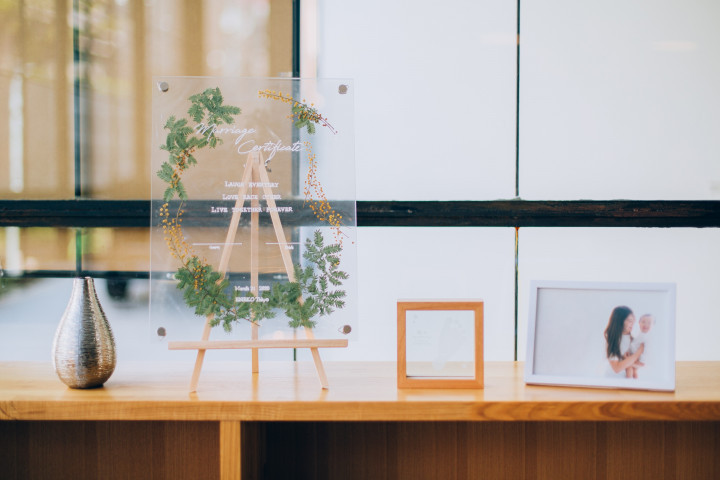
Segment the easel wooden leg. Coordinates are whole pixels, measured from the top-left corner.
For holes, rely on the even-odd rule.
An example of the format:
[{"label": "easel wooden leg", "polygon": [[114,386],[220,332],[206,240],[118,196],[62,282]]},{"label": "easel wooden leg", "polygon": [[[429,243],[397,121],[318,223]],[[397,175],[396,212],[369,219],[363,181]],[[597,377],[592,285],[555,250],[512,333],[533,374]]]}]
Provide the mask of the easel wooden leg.
[{"label": "easel wooden leg", "polygon": [[206,350],[200,348],[197,353],[195,365],[190,384],[189,391],[192,393],[197,391],[197,387],[203,363]]},{"label": "easel wooden leg", "polygon": [[267,203],[274,230],[279,246],[280,252],[288,278],[291,282],[295,281],[294,268],[281,222],[277,209],[276,203],[274,199],[272,190],[267,186],[270,182],[268,174],[263,164],[258,166],[258,171],[261,181],[264,185],[263,190],[267,198]]},{"label": "easel wooden leg", "polygon": [[[246,163],[241,183],[232,216],[222,253],[218,270],[221,276],[220,282],[224,277],[228,267],[230,256],[240,219],[245,195],[247,191],[247,186],[252,177],[253,165],[253,158],[249,157]],[[197,355],[194,369],[190,384],[190,392],[196,392],[197,386],[204,361],[205,349],[199,349]],[[206,319],[202,337],[202,341],[209,340],[211,326],[210,323],[215,315],[209,315]]]},{"label": "easel wooden leg", "polygon": [[[251,252],[250,256],[251,272],[251,291],[255,297],[260,297],[259,284],[259,204],[259,196],[260,188],[253,186],[251,190],[251,208],[251,233],[250,238]],[[259,164],[260,158],[256,155],[252,160],[252,181],[256,184],[260,181],[260,176],[258,172],[260,168]],[[252,349],[252,373],[259,373],[259,349]],[[251,326],[251,336],[252,340],[257,340],[259,335],[257,323],[253,322]]]},{"label": "easel wooden leg", "polygon": [[[200,374],[202,369],[206,349],[199,349],[197,353],[195,365],[193,373],[190,384],[190,392],[196,392]],[[210,323],[214,317],[212,315],[207,317],[203,330],[202,341],[206,341],[209,339],[211,327]]]},{"label": "easel wooden leg", "polygon": [[[268,175],[261,155],[256,153],[248,156],[243,174],[242,181],[226,238],[218,270],[221,275],[221,280],[225,277],[246,194],[249,186],[252,181],[251,194],[250,268],[251,278],[251,291],[255,297],[260,297],[259,284],[259,199],[261,190],[265,193],[269,211],[285,268],[290,281],[295,281],[294,267],[288,250],[288,246],[273,196]],[[315,366],[322,388],[327,389],[329,385],[326,373],[319,352],[319,347],[310,347]],[[195,366],[190,386],[190,392],[196,391],[206,350],[202,348],[198,348]],[[252,354],[252,374],[259,373],[259,348],[255,348],[253,343]],[[213,316],[207,316],[201,341],[208,342],[210,333],[210,326]],[[256,342],[259,338],[258,325],[254,322],[251,326],[251,339]],[[222,432],[222,424],[228,423],[227,428],[236,428],[232,424],[237,423],[239,440],[240,422],[221,422],[221,439],[224,438]],[[314,339],[314,335],[311,329],[305,327],[305,334],[308,339]]]},{"label": "easel wooden leg", "polygon": [[321,386],[324,390],[329,388],[329,383],[325,371],[324,366],[321,360],[318,348],[310,348],[311,352]]},{"label": "easel wooden leg", "polygon": [[[279,216],[276,209],[276,204],[273,199],[272,192],[269,188],[265,187],[265,193],[268,199],[267,201],[273,226],[280,248],[282,257],[288,277],[289,281],[295,281],[294,269],[287,246],[287,242],[285,236]],[[329,385],[323,364],[320,357],[318,348],[310,348],[311,352],[321,385],[323,389],[327,389]],[[262,164],[258,168],[261,181],[265,184],[269,184],[269,178],[266,170]],[[313,339],[314,335],[311,329],[305,328],[306,338]]]},{"label": "easel wooden leg", "polygon": [[[329,383],[325,371],[324,366],[321,360],[318,348],[310,348],[311,353],[320,382],[323,389],[329,389]],[[314,337],[312,330],[306,327],[305,329],[306,337],[309,339],[313,339]]]}]

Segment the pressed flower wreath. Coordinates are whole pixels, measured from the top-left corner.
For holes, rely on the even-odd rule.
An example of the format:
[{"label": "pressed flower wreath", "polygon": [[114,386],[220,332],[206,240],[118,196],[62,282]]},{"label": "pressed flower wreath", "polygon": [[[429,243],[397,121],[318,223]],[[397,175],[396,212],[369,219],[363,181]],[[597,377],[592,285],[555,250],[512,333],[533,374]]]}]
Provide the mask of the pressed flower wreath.
[{"label": "pressed flower wreath", "polygon": [[[294,281],[276,283],[268,290],[262,293],[262,301],[240,301],[227,293],[230,283],[203,258],[197,255],[186,240],[182,227],[184,203],[189,199],[181,178],[184,172],[198,163],[193,154],[202,148],[215,148],[223,142],[211,128],[198,137],[186,118],[171,116],[163,127],[168,131],[165,143],[159,147],[169,153],[168,160],[163,163],[156,175],[167,184],[159,212],[164,238],[170,253],[181,264],[174,276],[179,282],[176,287],[183,291],[185,303],[199,316],[212,316],[210,323],[214,326],[222,325],[225,331],[231,332],[234,324],[243,321],[259,323],[263,320],[275,317],[277,310],[282,310],[288,318],[290,327],[312,327],[316,325],[315,317],[328,315],[345,306],[346,292],[340,288],[349,275],[339,269],[342,246],[341,217],[329,204],[317,176],[317,164],[309,142],[305,142],[309,165],[304,191],[305,201],[318,219],[330,225],[338,242],[327,246],[320,230],[315,231],[313,237],[306,239],[303,257],[309,263],[304,269],[299,263],[294,263]],[[187,114],[197,124],[213,125],[233,124],[235,115],[242,113],[240,108],[223,104],[223,97],[219,88],[210,88],[189,98],[191,105]],[[292,105],[290,118],[297,129],[305,129],[309,134],[315,133],[317,125],[336,131],[315,108],[280,92],[264,90],[259,92],[260,98],[278,100]],[[170,201],[179,198],[177,209],[170,213]]]}]

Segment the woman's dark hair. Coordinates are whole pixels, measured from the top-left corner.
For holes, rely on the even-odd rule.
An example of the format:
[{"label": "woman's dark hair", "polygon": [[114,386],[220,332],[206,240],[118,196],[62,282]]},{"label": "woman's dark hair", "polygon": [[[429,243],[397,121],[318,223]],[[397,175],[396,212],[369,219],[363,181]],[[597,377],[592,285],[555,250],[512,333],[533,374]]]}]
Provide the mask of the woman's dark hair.
[{"label": "woman's dark hair", "polygon": [[620,351],[620,344],[626,318],[633,313],[629,307],[623,306],[619,306],[614,308],[610,316],[607,328],[606,328],[604,333],[607,343],[607,354],[608,358],[613,357],[622,358],[622,354]]}]

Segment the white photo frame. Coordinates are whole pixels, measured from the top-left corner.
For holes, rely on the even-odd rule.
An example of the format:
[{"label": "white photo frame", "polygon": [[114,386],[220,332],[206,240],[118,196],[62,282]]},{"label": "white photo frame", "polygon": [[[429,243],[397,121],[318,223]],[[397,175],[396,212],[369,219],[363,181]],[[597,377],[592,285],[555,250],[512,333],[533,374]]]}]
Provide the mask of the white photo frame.
[{"label": "white photo frame", "polygon": [[[533,281],[530,288],[530,295],[525,382],[531,384],[633,389],[675,391],[675,338],[676,286],[670,283],[628,283]],[[626,321],[632,324],[629,335]]]}]

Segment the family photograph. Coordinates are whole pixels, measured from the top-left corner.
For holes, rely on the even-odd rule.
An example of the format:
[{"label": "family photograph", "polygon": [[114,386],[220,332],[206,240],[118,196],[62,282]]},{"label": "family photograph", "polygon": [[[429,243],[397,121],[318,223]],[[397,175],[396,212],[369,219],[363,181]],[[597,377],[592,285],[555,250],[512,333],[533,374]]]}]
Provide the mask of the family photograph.
[{"label": "family photograph", "polygon": [[565,283],[549,282],[536,287],[530,311],[527,349],[530,368],[529,374],[533,379],[553,383],[652,389],[654,385],[672,385],[674,374],[675,291],[673,287],[662,284],[620,284],[569,282]]}]

